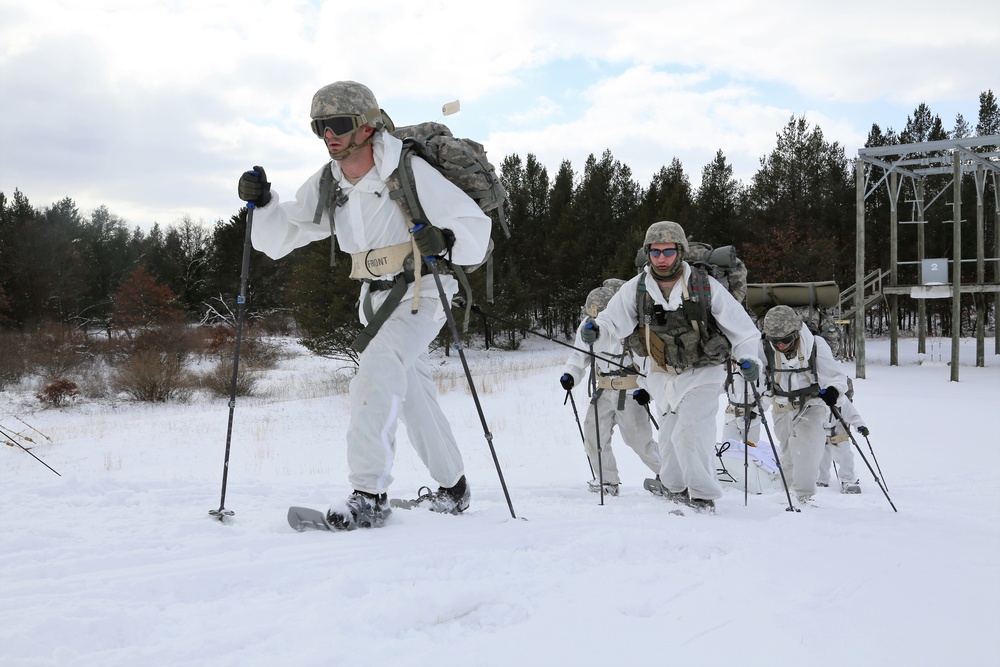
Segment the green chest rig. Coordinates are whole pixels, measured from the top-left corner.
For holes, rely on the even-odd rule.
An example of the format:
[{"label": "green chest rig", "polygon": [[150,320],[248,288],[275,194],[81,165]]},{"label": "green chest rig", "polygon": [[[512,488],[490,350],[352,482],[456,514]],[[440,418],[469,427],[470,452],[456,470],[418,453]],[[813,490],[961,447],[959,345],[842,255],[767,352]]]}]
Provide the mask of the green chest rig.
[{"label": "green chest rig", "polygon": [[711,286],[707,272],[693,265],[689,281],[682,282],[683,294],[681,307],[675,310],[665,310],[646,291],[645,279],[639,280],[636,293],[636,307],[640,323],[628,339],[629,346],[636,355],[648,356],[662,369],[676,375],[689,369],[722,364],[730,357],[731,344],[722,332],[711,312]]}]

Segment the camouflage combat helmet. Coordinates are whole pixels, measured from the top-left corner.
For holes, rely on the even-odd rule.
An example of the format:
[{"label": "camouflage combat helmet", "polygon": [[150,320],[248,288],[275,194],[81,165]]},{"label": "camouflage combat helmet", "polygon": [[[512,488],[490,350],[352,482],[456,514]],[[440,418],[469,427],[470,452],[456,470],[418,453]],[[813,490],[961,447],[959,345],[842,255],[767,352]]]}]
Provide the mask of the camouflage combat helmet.
[{"label": "camouflage combat helmet", "polygon": [[764,335],[769,341],[773,341],[799,334],[802,323],[800,316],[790,307],[786,305],[780,305],[771,308],[764,317],[762,327]]},{"label": "camouflage combat helmet", "polygon": [[604,287],[608,287],[617,292],[626,281],[616,278],[609,278],[604,281],[602,285]]},{"label": "camouflage combat helmet", "polygon": [[652,243],[673,243],[684,252],[689,251],[688,242],[684,231],[679,223],[668,221],[660,221],[652,224],[647,230],[644,241],[644,251],[647,253]]},{"label": "camouflage combat helmet", "polygon": [[604,310],[611,299],[624,283],[624,281],[617,279],[609,279],[604,281],[602,286],[594,289],[589,293],[584,306],[584,315],[591,317],[596,317],[600,312]]},{"label": "camouflage combat helmet", "polygon": [[392,125],[385,112],[381,110],[373,93],[367,86],[353,81],[339,81],[323,87],[314,94],[311,105],[310,115],[313,120],[349,115],[359,116],[357,126],[369,125],[377,129],[388,126],[391,132]]}]

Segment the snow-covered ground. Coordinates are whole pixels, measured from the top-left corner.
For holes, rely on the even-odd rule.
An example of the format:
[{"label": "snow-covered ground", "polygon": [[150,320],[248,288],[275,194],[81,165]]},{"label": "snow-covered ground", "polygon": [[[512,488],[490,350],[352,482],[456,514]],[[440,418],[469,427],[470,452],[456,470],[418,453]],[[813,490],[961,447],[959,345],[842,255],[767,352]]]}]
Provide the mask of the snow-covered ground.
[{"label": "snow-covered ground", "polygon": [[[225,400],[151,406],[126,403],[82,403],[63,409],[38,410],[14,393],[0,394],[0,424],[35,438],[34,453],[63,475],[59,478],[17,447],[0,447],[0,666],[148,666],[489,665],[994,665],[1000,650],[1000,360],[987,340],[987,368],[975,368],[975,340],[963,340],[961,382],[950,383],[948,340],[931,341],[930,353],[919,364],[915,339],[901,340],[901,367],[888,366],[888,341],[869,341],[867,379],[856,381],[856,404],[872,430],[870,439],[898,513],[894,513],[862,461],[856,461],[864,492],[856,497],[821,488],[815,507],[789,513],[783,490],[743,498],[742,488],[728,488],[715,516],[669,514],[670,505],[642,490],[645,467],[617,437],[613,443],[624,481],[622,495],[600,500],[585,488],[590,475],[574,416],[557,381],[567,350],[531,339],[525,352],[467,351],[517,519],[511,517],[458,357],[435,356],[443,404],[463,447],[474,504],[460,517],[397,510],[384,528],[343,534],[291,531],[284,517],[290,503],[321,507],[348,495],[343,435],[348,416],[344,386],[333,380],[336,363],[299,353],[267,375],[268,396],[241,400],[236,407],[226,507],[236,512],[225,524],[207,515],[219,505],[228,410]],[[432,484],[400,430],[393,496],[413,496],[420,485]],[[575,390],[578,407],[587,405],[582,389]]]}]

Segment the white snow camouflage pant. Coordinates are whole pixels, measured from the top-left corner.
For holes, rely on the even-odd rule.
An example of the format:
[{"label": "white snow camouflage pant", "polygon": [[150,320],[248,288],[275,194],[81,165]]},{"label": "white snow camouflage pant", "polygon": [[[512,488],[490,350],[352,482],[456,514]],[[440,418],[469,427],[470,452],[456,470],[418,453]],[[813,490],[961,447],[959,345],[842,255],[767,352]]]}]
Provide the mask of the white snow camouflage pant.
[{"label": "white snow camouflage pant", "polygon": [[657,443],[652,439],[652,427],[645,409],[629,396],[626,396],[623,410],[617,410],[620,391],[606,389],[601,392],[596,404],[597,425],[600,429],[599,434],[601,449],[601,470],[598,469],[598,455],[597,448],[598,432],[595,426],[595,406],[588,404],[583,427],[585,449],[595,476],[603,479],[604,483],[615,484],[621,483],[616,459],[611,446],[613,428],[617,425],[622,438],[629,447],[634,450],[646,466],[655,474],[659,474],[661,466]]},{"label": "white snow camouflage pant", "polygon": [[[731,440],[744,441],[744,436],[745,422],[743,417],[727,411],[725,415],[725,420],[722,438],[722,443]],[[748,438],[750,442],[756,444],[760,442],[761,423],[759,417],[751,419]],[[755,414],[757,411],[755,406],[751,408]],[[739,407],[742,414],[742,406]]]},{"label": "white snow camouflage pant", "polygon": [[708,384],[694,387],[686,393],[675,408],[663,416],[660,422],[659,447],[662,464],[660,474],[661,482],[669,491],[677,493],[687,489],[691,498],[714,500],[723,497],[722,488],[717,477],[715,450],[717,430],[717,414],[719,409],[718,386]]},{"label": "white snow camouflage pant", "polygon": [[851,441],[849,439],[838,443],[825,445],[819,469],[818,482],[829,485],[831,478],[831,464],[835,463],[839,480],[843,483],[853,484],[858,481],[854,466],[854,458]]},{"label": "white snow camouflage pant", "polygon": [[826,435],[823,425],[828,409],[825,405],[807,404],[801,413],[796,410],[774,413],[775,437],[780,443],[780,464],[793,494],[799,497],[811,497],[815,494],[819,467],[826,441]]},{"label": "white snow camouflage pant", "polygon": [[351,414],[346,438],[350,485],[356,490],[377,494],[384,493],[394,480],[391,473],[396,447],[395,436],[398,419],[404,422],[410,442],[436,482],[443,487],[453,487],[464,473],[463,459],[450,426],[439,405],[427,350],[446,319],[440,305],[425,298],[417,313],[411,313],[409,301],[402,302],[386,321],[361,355],[357,374],[350,383],[349,397]]}]

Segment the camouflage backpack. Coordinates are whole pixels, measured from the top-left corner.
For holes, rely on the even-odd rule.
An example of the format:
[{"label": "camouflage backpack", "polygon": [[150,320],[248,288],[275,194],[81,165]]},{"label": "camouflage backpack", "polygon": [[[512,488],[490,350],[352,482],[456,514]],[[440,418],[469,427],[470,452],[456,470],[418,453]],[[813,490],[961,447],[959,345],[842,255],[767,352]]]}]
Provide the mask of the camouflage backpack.
[{"label": "camouflage backpack", "polygon": [[689,241],[689,250],[685,259],[693,266],[700,266],[706,269],[708,273],[725,287],[740,304],[744,304],[747,292],[747,269],[744,263],[738,257],[734,246],[724,246],[716,249],[709,245],[704,243]]},{"label": "camouflage backpack", "polygon": [[[440,123],[428,122],[394,129],[391,134],[404,142],[399,164],[386,183],[391,196],[411,222],[427,221],[414,184],[411,162],[413,154],[423,159],[474,200],[483,212],[497,211],[498,219],[507,239],[510,234],[504,210],[507,194],[493,166],[488,160],[483,145],[469,139],[454,137],[448,127]],[[471,289],[465,274],[487,265],[486,284],[487,302],[493,304],[493,242],[491,238],[485,258],[476,265],[449,265],[464,289],[467,299],[465,327],[473,304]],[[326,169],[320,183],[320,207],[327,206],[332,225],[334,209],[346,202],[338,183],[333,183],[332,173]],[[318,218],[322,209],[317,209]]]},{"label": "camouflage backpack", "polygon": [[841,338],[841,331],[829,310],[809,305],[791,307],[800,316],[803,322],[814,335],[821,337],[827,342],[835,358],[840,358]]}]

